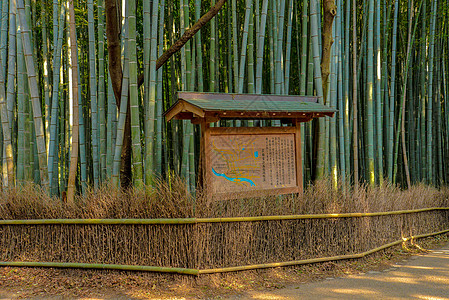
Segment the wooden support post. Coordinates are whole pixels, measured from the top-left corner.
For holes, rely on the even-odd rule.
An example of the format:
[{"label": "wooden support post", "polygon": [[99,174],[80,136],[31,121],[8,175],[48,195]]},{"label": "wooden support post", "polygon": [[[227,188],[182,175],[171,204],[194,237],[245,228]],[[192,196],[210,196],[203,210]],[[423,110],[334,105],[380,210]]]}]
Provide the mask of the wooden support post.
[{"label": "wooden support post", "polygon": [[301,122],[297,119],[295,119],[295,139],[296,159],[296,163],[297,185],[299,189],[299,194],[303,194],[303,178],[302,159],[302,155],[301,134],[301,125],[300,127]]},{"label": "wooden support post", "polygon": [[201,133],[200,156],[200,175],[201,177],[199,181],[200,183],[201,189],[204,195],[208,198],[210,198],[212,194],[212,188],[210,178],[207,171],[211,166],[210,159],[210,124],[203,120],[201,123]]}]

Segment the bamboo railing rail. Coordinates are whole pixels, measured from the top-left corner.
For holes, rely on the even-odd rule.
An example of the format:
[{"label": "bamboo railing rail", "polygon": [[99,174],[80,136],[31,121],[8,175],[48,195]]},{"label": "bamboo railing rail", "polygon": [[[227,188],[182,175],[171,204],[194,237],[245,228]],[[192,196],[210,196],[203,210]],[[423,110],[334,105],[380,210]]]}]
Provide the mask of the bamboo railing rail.
[{"label": "bamboo railing rail", "polygon": [[190,275],[199,275],[199,270],[194,269],[182,268],[166,267],[146,266],[130,265],[108,264],[79,263],[70,263],[48,262],[0,262],[0,267],[30,267],[53,268],[69,268],[92,269],[106,269],[111,270],[134,271],[153,272],[174,273]]},{"label": "bamboo railing rail", "polygon": [[320,219],[343,218],[348,218],[369,217],[395,215],[416,213],[433,211],[438,210],[449,210],[449,207],[434,207],[430,208],[427,208],[411,210],[404,210],[385,212],[361,213],[348,213],[326,214],[314,214],[292,215],[261,216],[249,217],[234,217],[212,218],[175,218],[171,219],[167,218],[155,219],[42,219],[8,220],[0,220],[0,226],[3,225],[154,225],[158,224],[165,225],[169,224],[178,225],[187,224],[210,223],[248,222],[267,221],[292,220],[305,219]]}]

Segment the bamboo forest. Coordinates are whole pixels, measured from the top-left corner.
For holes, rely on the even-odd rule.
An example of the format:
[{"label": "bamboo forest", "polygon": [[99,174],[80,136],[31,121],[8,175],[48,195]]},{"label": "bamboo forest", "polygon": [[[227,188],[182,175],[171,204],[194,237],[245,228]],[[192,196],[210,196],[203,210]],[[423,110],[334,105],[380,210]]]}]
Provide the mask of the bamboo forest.
[{"label": "bamboo forest", "polygon": [[[168,180],[179,175],[193,193],[198,177],[200,127],[185,121],[165,121],[163,114],[176,100],[178,91],[318,96],[320,103],[336,109],[336,115],[302,124],[304,185],[320,178],[328,178],[340,186],[349,186],[357,182],[378,186],[387,182],[406,188],[417,183],[439,186],[449,182],[449,1],[445,0],[206,0],[39,0],[2,0],[0,6],[0,90],[2,169],[2,188],[18,187],[29,181],[38,184],[51,195],[82,194],[107,182],[120,186],[150,187],[158,180]],[[163,64],[158,66],[158,58],[219,1],[223,3],[217,14]],[[258,122],[221,121],[213,125],[259,126]],[[268,126],[280,126],[277,122],[266,121]]]}]

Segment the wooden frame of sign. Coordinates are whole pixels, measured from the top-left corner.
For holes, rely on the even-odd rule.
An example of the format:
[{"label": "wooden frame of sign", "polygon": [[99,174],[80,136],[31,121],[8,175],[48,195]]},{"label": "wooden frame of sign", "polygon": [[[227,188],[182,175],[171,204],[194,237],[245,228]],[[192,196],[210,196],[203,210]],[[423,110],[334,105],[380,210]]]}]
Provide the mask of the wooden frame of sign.
[{"label": "wooden frame of sign", "polygon": [[201,161],[202,189],[208,198],[219,200],[297,193],[303,193],[303,182],[300,121],[295,120],[293,126],[283,127],[233,127],[229,128],[217,127],[210,128],[209,123],[201,122]]}]

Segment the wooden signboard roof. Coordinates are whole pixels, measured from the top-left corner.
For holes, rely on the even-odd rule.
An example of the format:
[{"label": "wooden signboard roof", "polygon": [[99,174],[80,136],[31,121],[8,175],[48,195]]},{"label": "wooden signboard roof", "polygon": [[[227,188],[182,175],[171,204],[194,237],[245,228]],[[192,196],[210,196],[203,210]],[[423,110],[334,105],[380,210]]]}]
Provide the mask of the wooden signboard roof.
[{"label": "wooden signboard roof", "polygon": [[278,119],[290,118],[291,119],[299,119],[306,121],[316,117],[333,116],[335,110],[324,105],[318,103],[318,97],[308,96],[276,95],[244,94],[199,93],[195,92],[178,92],[178,101],[169,109],[165,113],[166,120],[169,121],[173,118],[191,120],[194,122],[199,119],[204,119],[208,122],[214,122],[224,118],[233,119],[257,119],[261,118]]}]

